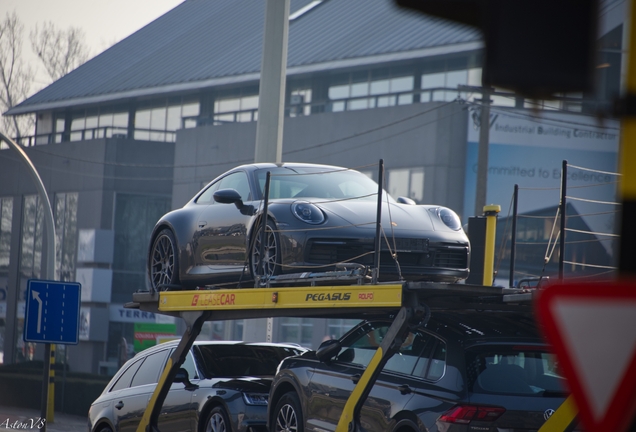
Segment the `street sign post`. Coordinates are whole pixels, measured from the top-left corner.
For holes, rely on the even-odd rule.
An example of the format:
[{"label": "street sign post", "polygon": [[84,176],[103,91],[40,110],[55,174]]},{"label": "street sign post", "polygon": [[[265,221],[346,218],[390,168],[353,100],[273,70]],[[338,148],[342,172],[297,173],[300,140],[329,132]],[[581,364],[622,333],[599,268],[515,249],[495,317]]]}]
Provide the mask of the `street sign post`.
[{"label": "street sign post", "polygon": [[626,431],[636,412],[636,283],[629,281],[559,284],[550,286],[540,293],[537,302],[537,316],[544,329],[546,337],[553,347],[563,374],[567,379],[582,422],[587,430]]},{"label": "street sign post", "polygon": [[25,341],[30,342],[62,344],[77,344],[79,340],[79,328],[80,298],[81,288],[79,283],[38,280],[28,280],[26,295],[25,320],[23,337]]}]

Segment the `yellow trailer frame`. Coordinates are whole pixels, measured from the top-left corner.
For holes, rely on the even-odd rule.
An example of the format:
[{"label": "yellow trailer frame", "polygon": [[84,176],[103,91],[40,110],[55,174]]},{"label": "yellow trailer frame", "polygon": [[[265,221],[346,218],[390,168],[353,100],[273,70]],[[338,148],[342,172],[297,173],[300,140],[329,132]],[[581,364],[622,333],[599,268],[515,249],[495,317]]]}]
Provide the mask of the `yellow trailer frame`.
[{"label": "yellow trailer frame", "polygon": [[173,381],[187,354],[206,321],[271,317],[338,317],[361,318],[383,314],[394,314],[395,318],[386,336],[347,401],[336,431],[341,432],[359,431],[359,417],[361,408],[384,365],[399,347],[410,326],[427,321],[432,309],[523,310],[532,313],[532,293],[517,289],[475,285],[414,282],[380,284],[228,289],[207,289],[190,291],[140,292],[133,294],[133,301],[124,306],[150,312],[180,317],[185,321],[187,328],[176,349],[168,360],[141,420],[136,432],[159,432],[157,423],[161,407]]}]

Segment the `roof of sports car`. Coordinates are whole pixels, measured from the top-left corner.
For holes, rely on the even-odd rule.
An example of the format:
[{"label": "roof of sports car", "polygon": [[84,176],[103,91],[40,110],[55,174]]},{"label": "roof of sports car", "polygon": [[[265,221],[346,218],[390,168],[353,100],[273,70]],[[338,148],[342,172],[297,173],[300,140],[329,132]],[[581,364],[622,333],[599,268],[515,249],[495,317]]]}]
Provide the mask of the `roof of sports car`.
[{"label": "roof of sports car", "polygon": [[[18,114],[82,104],[97,103],[168,93],[257,80],[260,72],[265,1],[247,0],[187,0],[175,8],[11,109],[7,114]],[[399,9],[391,0],[291,0],[288,54],[288,75],[362,64],[371,64],[403,58],[417,58],[443,47],[443,53],[466,50],[467,43],[475,49],[481,47],[481,35],[477,29]]]}]

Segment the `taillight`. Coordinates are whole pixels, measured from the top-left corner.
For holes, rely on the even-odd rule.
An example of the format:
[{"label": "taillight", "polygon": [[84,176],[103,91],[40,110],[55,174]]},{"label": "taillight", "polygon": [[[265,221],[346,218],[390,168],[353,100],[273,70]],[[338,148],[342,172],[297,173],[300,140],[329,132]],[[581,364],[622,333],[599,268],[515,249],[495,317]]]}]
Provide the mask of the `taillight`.
[{"label": "taillight", "polygon": [[505,412],[505,408],[497,407],[476,406],[470,405],[457,405],[446,412],[439,417],[438,421],[461,424],[468,424],[471,420],[484,421],[493,421],[500,417]]}]

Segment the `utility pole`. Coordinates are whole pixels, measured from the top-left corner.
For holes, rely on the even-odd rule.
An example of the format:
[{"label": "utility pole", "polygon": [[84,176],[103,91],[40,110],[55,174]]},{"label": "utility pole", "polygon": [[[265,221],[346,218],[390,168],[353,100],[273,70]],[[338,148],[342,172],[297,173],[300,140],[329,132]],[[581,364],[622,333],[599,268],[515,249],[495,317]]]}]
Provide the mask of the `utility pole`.
[{"label": "utility pole", "polygon": [[285,96],[286,72],[288,37],[290,0],[267,0],[265,8],[264,40],[263,45],[259,95],[258,117],[256,135],[255,162],[282,162],[282,142]]},{"label": "utility pole", "polygon": [[486,206],[487,192],[488,163],[489,143],[490,113],[490,88],[484,87],[482,91],[480,122],[480,128],[478,154],[477,179],[476,190],[474,216],[482,215],[484,206]]},{"label": "utility pole", "polygon": [[[263,45],[259,91],[258,117],[257,124],[254,162],[282,162],[282,146],[286,82],[286,73],[290,0],[266,0]],[[266,339],[271,342],[274,324],[273,318],[245,320],[243,328],[243,340],[249,341]]]}]

